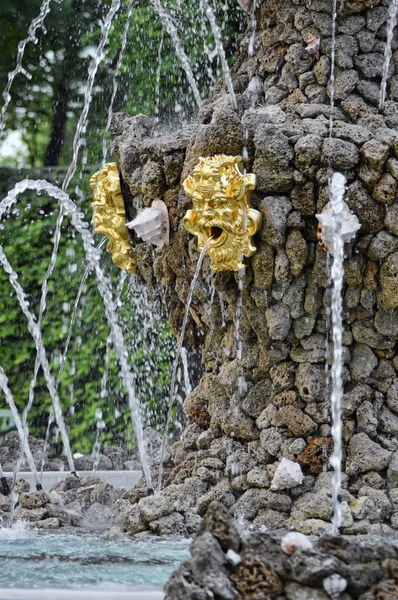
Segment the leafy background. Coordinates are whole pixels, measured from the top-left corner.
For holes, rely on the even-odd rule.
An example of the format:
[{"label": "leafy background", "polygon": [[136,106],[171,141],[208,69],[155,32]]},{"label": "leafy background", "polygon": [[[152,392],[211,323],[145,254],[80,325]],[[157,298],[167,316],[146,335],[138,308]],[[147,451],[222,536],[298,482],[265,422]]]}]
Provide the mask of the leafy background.
[{"label": "leafy background", "polygon": [[[88,68],[101,34],[101,26],[112,0],[52,0],[51,10],[45,20],[46,32],[38,31],[38,44],[27,44],[23,64],[32,77],[29,82],[22,74],[16,77],[11,90],[12,99],[6,115],[5,141],[0,159],[0,185],[1,199],[22,177],[45,178],[60,185],[72,155],[72,141],[83,103]],[[109,330],[94,277],[90,274],[85,285],[66,363],[60,381],[59,392],[74,452],[91,453],[96,433],[95,410],[101,407],[105,424],[101,439],[104,444],[131,447],[134,443],[129,410],[114,351],[111,346],[107,383],[103,384]],[[192,95],[169,38],[149,1],[135,2],[124,55],[118,75],[118,91],[113,110],[158,115],[161,127],[173,127],[194,117],[196,109]],[[170,382],[170,368],[175,352],[175,340],[167,323],[156,316],[160,311],[145,297],[145,290],[134,277],[128,276],[122,290],[118,309],[129,349],[129,359],[136,376],[137,393],[142,403],[145,422],[157,427],[164,422]],[[52,199],[26,193],[0,226],[1,243],[29,298],[31,310],[38,314],[42,283],[50,258],[58,206]],[[90,208],[89,175],[101,164],[104,139],[109,143],[109,135],[104,131],[129,3],[125,0],[113,24],[106,54],[98,72],[78,169],[69,191],[89,220]],[[66,218],[56,269],[49,285],[48,306],[42,324],[43,337],[53,374],[57,376],[75,299],[85,268],[82,244]],[[26,405],[36,352],[7,275],[0,269],[0,363],[6,372],[17,404],[21,411]],[[175,22],[204,99],[221,74],[213,37],[199,2],[170,2],[166,6]],[[41,0],[15,0],[0,7],[0,89],[6,88],[8,72],[15,68],[18,42],[26,37],[30,22],[39,14]],[[228,59],[232,61],[237,35],[242,28],[244,17],[235,0],[216,0],[214,7],[221,30]],[[44,438],[51,402],[41,371],[35,391],[35,400],[29,419],[30,433]],[[115,293],[121,276],[104,250],[101,261],[103,268],[112,281]],[[17,148],[6,156],[10,131],[17,137]],[[58,432],[54,427],[51,436],[53,452],[59,451]],[[0,408],[5,407],[5,400],[0,396]]]}]

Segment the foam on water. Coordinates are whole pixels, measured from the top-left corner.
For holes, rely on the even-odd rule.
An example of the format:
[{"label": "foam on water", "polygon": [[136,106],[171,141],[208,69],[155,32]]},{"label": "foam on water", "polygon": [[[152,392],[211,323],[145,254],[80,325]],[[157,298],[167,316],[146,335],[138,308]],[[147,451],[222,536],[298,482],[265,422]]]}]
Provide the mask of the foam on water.
[{"label": "foam on water", "polygon": [[28,540],[33,534],[28,525],[25,521],[18,521],[13,523],[10,527],[6,527],[0,516],[0,542],[7,541],[24,540]]}]

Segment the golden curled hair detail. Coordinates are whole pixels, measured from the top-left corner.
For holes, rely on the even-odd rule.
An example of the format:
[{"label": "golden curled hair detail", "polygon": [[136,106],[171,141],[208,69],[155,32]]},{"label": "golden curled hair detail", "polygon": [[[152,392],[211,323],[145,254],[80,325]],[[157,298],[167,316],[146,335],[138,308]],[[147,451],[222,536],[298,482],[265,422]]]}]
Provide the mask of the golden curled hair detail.
[{"label": "golden curled hair detail", "polygon": [[101,170],[92,175],[90,179],[90,186],[93,191],[93,199],[92,206],[94,210],[92,222],[95,226],[96,233],[105,235],[108,239],[107,249],[112,255],[112,259],[115,265],[131,273],[135,273],[135,263],[128,230],[125,225],[126,219],[124,203],[120,183],[120,178],[118,168],[116,163],[106,163]]}]

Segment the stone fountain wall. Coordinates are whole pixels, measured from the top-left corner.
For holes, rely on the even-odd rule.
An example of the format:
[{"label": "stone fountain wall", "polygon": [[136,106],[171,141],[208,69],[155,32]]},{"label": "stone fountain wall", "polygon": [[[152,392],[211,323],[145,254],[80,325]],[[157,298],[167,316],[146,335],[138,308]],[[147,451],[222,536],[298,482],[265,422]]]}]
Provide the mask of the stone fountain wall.
[{"label": "stone fountain wall", "polygon": [[[250,31],[241,39],[233,78],[239,109],[232,111],[223,81],[199,111],[197,122],[177,132],[154,135],[151,117],[115,115],[112,126],[113,147],[131,195],[129,202],[131,213],[161,197],[170,209],[171,239],[169,250],[159,254],[136,239],[134,243],[138,272],[165,307],[169,320],[178,336],[197,257],[196,240],[184,230],[180,221],[191,204],[180,185],[201,157],[216,154],[242,155],[245,145],[248,151],[247,170],[257,175],[258,183],[252,203],[263,215],[263,226],[257,238],[258,251],[247,264],[240,331],[243,342],[243,360],[236,360],[235,320],[238,291],[235,273],[219,273],[212,277],[206,260],[193,299],[185,344],[202,348],[204,373],[198,386],[183,402],[188,423],[179,441],[172,445],[163,496],[143,499],[144,490],[138,487],[130,496],[133,506],[125,525],[128,530],[183,531],[199,521],[212,499],[222,501],[240,520],[270,527],[293,526],[308,534],[327,531],[331,514],[331,474],[327,461],[332,449],[329,389],[325,374],[325,361],[330,362],[333,349],[325,344],[330,302],[327,255],[317,243],[315,213],[322,211],[328,199],[327,165],[344,173],[348,181],[347,202],[362,224],[357,240],[346,247],[344,298],[344,424],[343,533],[357,533],[398,527],[398,326],[398,110],[398,64],[397,37],[390,67],[389,98],[381,115],[377,108],[383,64],[387,3],[347,0],[338,18],[333,139],[328,139],[331,14],[331,1],[264,1],[257,12],[258,31],[254,57],[246,58]],[[282,456],[299,462],[305,474],[304,484],[290,490],[272,491],[269,483]],[[319,58],[305,50],[308,31],[321,39]],[[238,392],[238,376],[245,376],[248,390],[241,396]]]}]

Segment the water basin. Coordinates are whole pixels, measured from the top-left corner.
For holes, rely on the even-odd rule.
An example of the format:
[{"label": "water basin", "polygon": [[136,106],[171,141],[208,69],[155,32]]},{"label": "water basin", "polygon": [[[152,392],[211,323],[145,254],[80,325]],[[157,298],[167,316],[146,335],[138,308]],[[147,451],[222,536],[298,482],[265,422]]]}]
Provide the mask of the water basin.
[{"label": "water basin", "polygon": [[84,533],[76,532],[48,533],[28,530],[20,523],[9,529],[0,529],[0,600],[98,600],[128,599],[135,600],[159,600],[163,598],[162,587],[172,572],[181,562],[189,557],[190,539],[151,538],[139,539],[121,535]]}]

